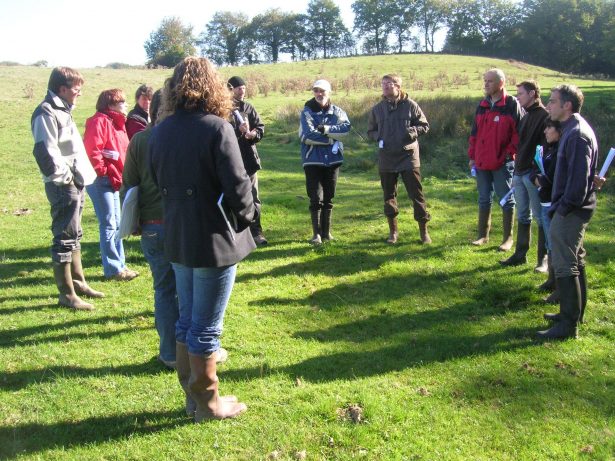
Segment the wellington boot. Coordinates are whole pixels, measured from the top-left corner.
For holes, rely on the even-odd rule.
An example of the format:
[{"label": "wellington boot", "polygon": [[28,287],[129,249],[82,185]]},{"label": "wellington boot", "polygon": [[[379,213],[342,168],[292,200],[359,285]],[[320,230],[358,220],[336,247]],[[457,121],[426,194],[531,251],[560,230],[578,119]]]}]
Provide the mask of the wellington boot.
[{"label": "wellington boot", "polygon": [[105,293],[93,289],[87,284],[82,266],[81,251],[79,250],[72,251],[71,272],[75,292],[79,295],[86,296],[92,298],[105,298]]},{"label": "wellington boot", "polygon": [[513,239],[513,223],[514,209],[508,210],[502,210],[502,216],[503,238],[502,243],[499,245],[498,250],[504,252],[509,251],[512,247],[514,242]]},{"label": "wellington boot", "polygon": [[220,419],[233,418],[247,410],[247,406],[235,400],[234,396],[226,397],[220,397],[218,390],[218,378],[216,372],[216,352],[208,355],[200,355],[188,354],[191,372],[189,382],[189,389],[192,397],[196,403],[195,422],[199,422],[208,419]]},{"label": "wellington boot", "polygon": [[476,246],[480,246],[485,244],[489,242],[489,236],[491,225],[491,209],[487,210],[479,209],[478,232],[478,238],[471,243]]},{"label": "wellington boot", "polygon": [[59,305],[71,308],[77,310],[85,310],[90,311],[94,309],[93,305],[82,300],[75,292],[71,275],[71,263],[67,262],[61,263],[53,262],[53,268],[55,281],[59,292],[59,296],[58,301]]},{"label": "wellington boot", "polygon": [[431,244],[432,240],[428,232],[427,226],[427,222],[419,222],[418,225],[419,225],[419,229],[421,242],[423,244]]},{"label": "wellington boot", "polygon": [[310,210],[313,235],[311,239],[310,238],[310,243],[314,245],[321,245],[322,241],[320,233],[320,226],[321,210]]},{"label": "wellington boot", "polygon": [[537,259],[537,263],[534,269],[534,272],[541,273],[547,273],[548,269],[548,258],[547,254],[546,241],[544,229],[541,225],[538,228]]},{"label": "wellington boot", "polygon": [[578,276],[570,276],[568,277],[558,278],[557,282],[559,287],[561,296],[560,301],[560,306],[559,321],[549,329],[537,333],[538,338],[543,339],[561,339],[572,338],[576,339],[578,336],[578,324],[581,313],[582,297],[580,284]]},{"label": "wellington boot", "polygon": [[398,222],[397,217],[391,216],[387,216],[387,219],[389,227],[389,235],[386,241],[387,243],[392,245],[397,243],[398,237]]},{"label": "wellington boot", "polygon": [[321,213],[320,230],[320,236],[323,241],[329,241],[334,239],[330,232],[331,226],[331,219],[332,209],[323,209]]},{"label": "wellington boot", "polygon": [[547,258],[548,262],[548,277],[546,281],[538,287],[539,292],[540,291],[553,291],[555,288],[555,277],[553,268],[551,263],[551,259],[549,255]]},{"label": "wellington boot", "polygon": [[185,394],[185,411],[188,416],[194,416],[197,407],[196,403],[192,397],[189,386],[189,382],[191,371],[187,345],[176,341],[176,368],[179,382]]},{"label": "wellington boot", "polygon": [[518,223],[517,236],[515,251],[509,258],[500,261],[500,264],[504,266],[515,266],[522,265],[527,263],[527,254],[530,244],[531,226],[530,224]]}]

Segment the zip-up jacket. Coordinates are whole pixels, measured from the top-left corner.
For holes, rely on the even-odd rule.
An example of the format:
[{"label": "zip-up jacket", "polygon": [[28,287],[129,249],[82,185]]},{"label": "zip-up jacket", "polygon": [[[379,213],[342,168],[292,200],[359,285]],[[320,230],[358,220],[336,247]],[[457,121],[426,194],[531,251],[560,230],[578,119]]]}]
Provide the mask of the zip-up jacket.
[{"label": "zip-up jacket", "polygon": [[[325,167],[343,164],[343,145],[341,141],[350,131],[351,125],[346,113],[340,108],[332,104],[322,108],[313,97],[311,100],[307,101],[300,115],[300,122],[299,135],[301,142],[301,153],[303,166],[310,165],[325,166]],[[323,126],[322,133],[317,127]]]},{"label": "zip-up jacket", "polygon": [[73,181],[80,186],[90,185],[94,180],[96,175],[87,157],[83,142],[71,114],[72,107],[49,89],[45,100],[34,111],[31,118],[31,126],[34,142],[33,154],[43,177],[43,182],[51,182],[57,185],[66,185]]},{"label": "zip-up jacket", "polygon": [[514,175],[523,175],[531,172],[534,161],[535,152],[537,146],[545,144],[544,127],[548,114],[546,110],[540,101],[537,101],[529,107],[521,119],[518,125],[518,134],[519,140],[517,152],[515,159]]},{"label": "zip-up jacket", "polygon": [[379,160],[379,172],[399,172],[420,167],[420,159],[418,138],[429,131],[429,124],[419,105],[405,94],[400,98],[394,101],[390,101],[385,98],[373,107],[368,117],[368,138],[379,142],[378,154]]},{"label": "zip-up jacket", "polygon": [[137,133],[145,130],[148,124],[149,118],[149,114],[144,110],[137,103],[134,108],[128,113],[125,126],[126,126],[126,130],[129,140]]},{"label": "zip-up jacket", "polygon": [[468,155],[470,159],[474,160],[476,168],[483,170],[499,170],[507,161],[514,160],[517,152],[518,140],[517,126],[522,114],[520,106],[516,98],[508,95],[504,89],[501,99],[492,104],[491,99],[483,99],[479,104],[476,110],[469,143]]},{"label": "zip-up jacket", "polygon": [[563,217],[573,212],[586,219],[590,218],[596,206],[596,190],[592,180],[596,173],[598,154],[598,144],[593,130],[580,114],[575,113],[566,121],[562,123],[562,133],[557,154],[557,161],[549,212],[551,216],[556,212]]},{"label": "zip-up jacket", "polygon": [[234,113],[231,118],[231,124],[233,125],[240,149],[244,166],[248,175],[251,176],[261,169],[261,164],[256,145],[264,137],[264,125],[254,107],[249,103],[245,101],[234,100],[235,109],[239,112],[242,118],[248,120],[249,130],[255,130],[256,134],[255,138],[249,139],[245,138],[243,133],[239,132],[239,124]]},{"label": "zip-up jacket", "polygon": [[119,112],[111,111],[98,112],[86,121],[84,140],[86,151],[92,165],[98,176],[107,176],[113,189],[118,191],[121,185],[123,168],[127,149],[129,142],[125,127],[125,116]]}]

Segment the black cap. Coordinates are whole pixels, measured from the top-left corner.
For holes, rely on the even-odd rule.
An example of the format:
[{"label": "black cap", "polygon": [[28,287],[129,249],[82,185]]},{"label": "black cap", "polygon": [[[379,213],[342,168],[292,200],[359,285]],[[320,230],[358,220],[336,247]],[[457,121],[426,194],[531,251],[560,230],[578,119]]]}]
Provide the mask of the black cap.
[{"label": "black cap", "polygon": [[229,86],[232,88],[233,88],[246,85],[245,81],[240,77],[238,76],[232,76],[228,81]]}]

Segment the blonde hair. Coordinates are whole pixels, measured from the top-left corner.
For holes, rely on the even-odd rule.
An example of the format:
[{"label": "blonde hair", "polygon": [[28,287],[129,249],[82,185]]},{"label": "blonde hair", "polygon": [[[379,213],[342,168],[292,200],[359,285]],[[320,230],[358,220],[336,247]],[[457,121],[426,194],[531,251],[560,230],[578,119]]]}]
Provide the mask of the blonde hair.
[{"label": "blonde hair", "polygon": [[201,57],[187,57],[175,67],[172,77],[166,80],[164,88],[162,109],[158,121],[179,110],[184,110],[190,112],[201,110],[218,116],[225,119],[229,118],[232,108],[232,101],[226,84],[208,59]]}]

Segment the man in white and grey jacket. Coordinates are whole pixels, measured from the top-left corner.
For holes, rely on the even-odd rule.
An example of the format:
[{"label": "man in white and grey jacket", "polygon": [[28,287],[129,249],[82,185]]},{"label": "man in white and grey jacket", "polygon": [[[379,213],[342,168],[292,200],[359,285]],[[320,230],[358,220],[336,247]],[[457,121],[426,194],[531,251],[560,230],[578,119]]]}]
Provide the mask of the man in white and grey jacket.
[{"label": "man in white and grey jacket", "polygon": [[92,183],[96,174],[89,161],[80,135],[75,124],[71,113],[77,99],[80,95],[84,80],[79,71],[66,67],[58,67],[52,70],[48,85],[48,92],[44,100],[35,110],[31,119],[31,125],[34,141],[33,153],[42,175],[51,209],[53,241],[51,251],[55,279],[59,292],[59,304],[76,310],[93,310],[92,304],[83,301],[79,295],[95,298],[103,298],[104,294],[89,287],[85,279],[82,266],[80,241],[82,236],[81,219],[84,202],[84,187]]}]

